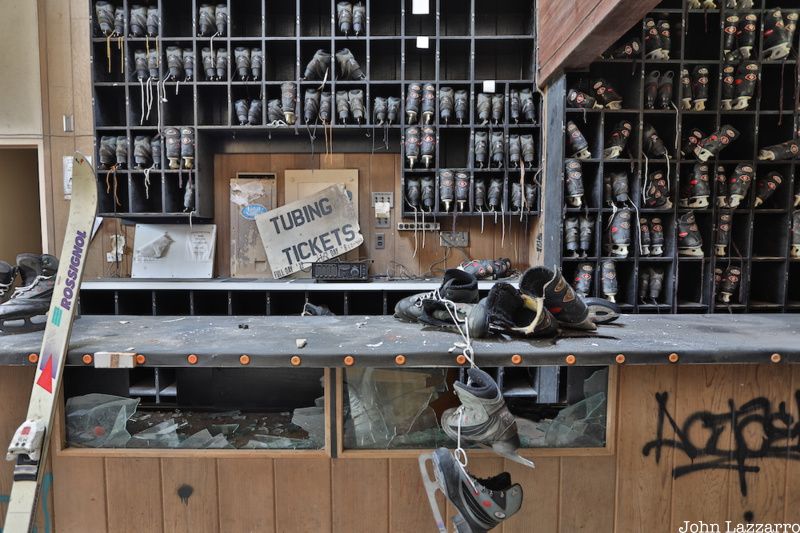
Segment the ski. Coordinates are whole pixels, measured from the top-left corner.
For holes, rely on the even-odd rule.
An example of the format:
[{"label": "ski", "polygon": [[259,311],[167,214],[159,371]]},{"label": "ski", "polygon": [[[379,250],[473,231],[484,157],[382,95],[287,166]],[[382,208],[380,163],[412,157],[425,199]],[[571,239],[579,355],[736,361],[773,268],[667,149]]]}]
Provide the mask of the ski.
[{"label": "ski", "polygon": [[36,505],[39,485],[44,474],[50,437],[49,430],[52,425],[54,409],[59,390],[73,322],[81,278],[94,223],[97,206],[97,186],[94,172],[89,162],[77,153],[74,157],[72,184],[72,196],[68,221],[52,298],[50,305],[26,420],[14,434],[6,456],[7,460],[16,462],[13,473],[13,483],[4,526],[6,533],[26,533],[30,531]]}]

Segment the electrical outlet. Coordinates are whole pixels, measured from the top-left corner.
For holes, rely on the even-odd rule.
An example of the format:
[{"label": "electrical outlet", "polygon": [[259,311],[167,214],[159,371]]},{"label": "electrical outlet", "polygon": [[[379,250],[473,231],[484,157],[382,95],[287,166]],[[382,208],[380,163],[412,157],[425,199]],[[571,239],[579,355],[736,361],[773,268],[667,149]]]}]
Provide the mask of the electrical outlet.
[{"label": "electrical outlet", "polygon": [[397,231],[440,231],[440,223],[436,222],[425,222],[424,224],[420,222],[412,223],[414,222],[397,222]]},{"label": "electrical outlet", "polygon": [[372,192],[372,208],[379,202],[384,202],[389,204],[390,208],[394,208],[394,202],[393,200],[394,196],[394,192]]},{"label": "electrical outlet", "polygon": [[385,247],[385,234],[383,233],[376,233],[375,236],[375,249],[380,250],[384,249]]},{"label": "electrical outlet", "polygon": [[463,248],[469,246],[469,236],[468,232],[462,231],[458,231],[454,232],[450,231],[442,231],[439,235],[440,246],[445,247],[452,247]]}]

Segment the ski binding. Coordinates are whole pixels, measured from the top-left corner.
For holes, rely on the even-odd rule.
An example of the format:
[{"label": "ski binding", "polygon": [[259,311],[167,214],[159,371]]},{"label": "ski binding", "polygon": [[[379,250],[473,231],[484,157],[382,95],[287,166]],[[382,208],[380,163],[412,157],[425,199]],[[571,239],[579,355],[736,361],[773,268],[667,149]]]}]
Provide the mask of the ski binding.
[{"label": "ski binding", "polygon": [[46,428],[42,422],[38,420],[27,420],[18,428],[13,437],[6,457],[7,461],[15,461],[19,456],[24,455],[28,456],[30,460],[35,461],[39,460]]}]

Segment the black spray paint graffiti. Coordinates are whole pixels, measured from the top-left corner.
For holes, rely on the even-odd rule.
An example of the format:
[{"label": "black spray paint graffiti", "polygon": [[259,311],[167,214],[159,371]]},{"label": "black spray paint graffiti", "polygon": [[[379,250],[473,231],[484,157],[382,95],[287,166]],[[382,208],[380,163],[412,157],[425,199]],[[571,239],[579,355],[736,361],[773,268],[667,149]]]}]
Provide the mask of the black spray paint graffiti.
[{"label": "black spray paint graffiti", "polygon": [[188,505],[189,499],[193,493],[193,487],[189,485],[185,484],[177,488],[177,493],[181,501],[184,505]]},{"label": "black spray paint graffiti", "polygon": [[[739,478],[740,489],[743,496],[747,495],[747,473],[759,473],[760,467],[751,463],[755,460],[773,458],[800,460],[800,423],[787,410],[786,402],[781,402],[775,412],[768,398],[758,397],[737,408],[733,400],[728,401],[729,408],[727,412],[715,413],[701,411],[691,414],[680,426],[667,409],[668,392],[656,393],[656,400],[659,406],[656,438],[643,446],[643,455],[648,456],[654,450],[656,463],[660,463],[662,448],[667,447],[682,451],[690,461],[690,464],[677,466],[673,469],[673,477],[677,478],[698,471],[720,469],[737,471]],[[746,438],[746,433],[753,430],[761,434],[761,442],[756,445]],[[690,436],[699,429],[703,429],[704,441],[695,443]],[[675,434],[675,439],[664,438],[666,421]],[[795,402],[800,411],[800,389],[795,394]],[[727,430],[733,433],[733,443],[729,444]]]}]

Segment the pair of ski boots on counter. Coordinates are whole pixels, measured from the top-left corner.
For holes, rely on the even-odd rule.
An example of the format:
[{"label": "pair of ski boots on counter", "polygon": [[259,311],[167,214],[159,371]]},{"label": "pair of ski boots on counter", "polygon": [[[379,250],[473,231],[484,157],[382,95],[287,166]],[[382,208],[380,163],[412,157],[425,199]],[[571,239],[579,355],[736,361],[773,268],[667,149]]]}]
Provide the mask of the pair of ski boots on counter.
[{"label": "pair of ski boots on counter", "polygon": [[[0,331],[6,332],[21,331],[44,325],[31,323],[31,318],[46,314],[49,308],[55,283],[55,278],[59,263],[57,258],[48,254],[23,253],[16,256],[16,265],[11,265],[4,261],[0,261]],[[18,325],[19,320],[24,321],[24,325]],[[14,284],[19,277],[19,284]]]}]

